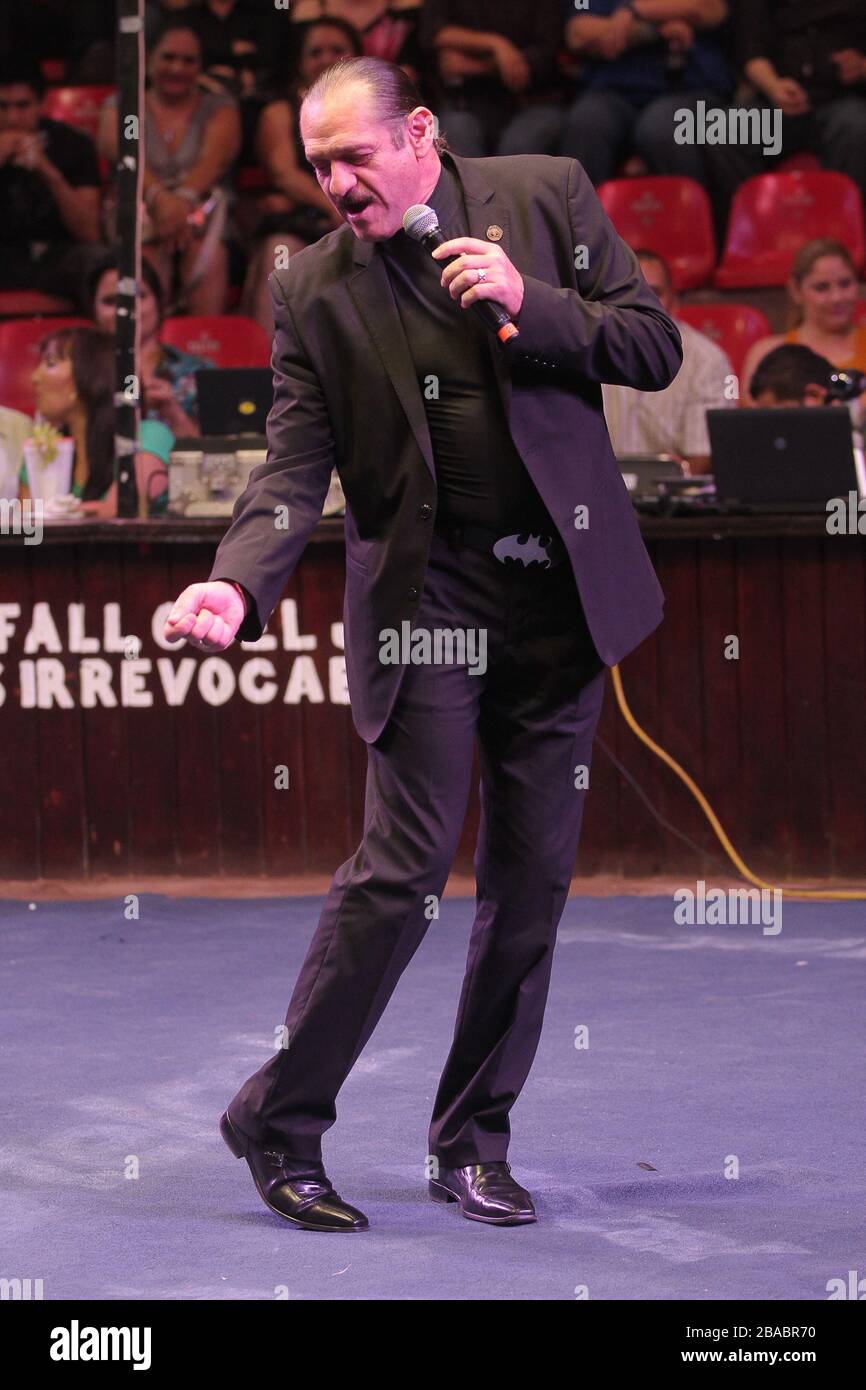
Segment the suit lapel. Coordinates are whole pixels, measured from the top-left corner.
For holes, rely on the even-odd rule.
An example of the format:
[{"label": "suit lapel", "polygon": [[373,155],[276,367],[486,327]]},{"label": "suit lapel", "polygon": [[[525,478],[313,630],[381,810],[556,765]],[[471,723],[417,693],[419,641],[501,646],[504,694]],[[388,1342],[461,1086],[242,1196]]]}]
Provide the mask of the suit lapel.
[{"label": "suit lapel", "polygon": [[[409,346],[383,260],[375,251],[375,243],[356,240],[354,251],[355,272],[347,282],[348,289],[398,395],[416,440],[435,480],[435,465],[425,409]],[[510,257],[510,219],[508,210],[477,169],[477,161],[458,156],[449,151],[445,156],[453,161],[463,188],[470,236],[489,243],[488,228],[496,225],[503,232],[497,243]],[[507,422],[510,418],[511,381],[502,350],[493,334],[488,334],[488,346]]]}]

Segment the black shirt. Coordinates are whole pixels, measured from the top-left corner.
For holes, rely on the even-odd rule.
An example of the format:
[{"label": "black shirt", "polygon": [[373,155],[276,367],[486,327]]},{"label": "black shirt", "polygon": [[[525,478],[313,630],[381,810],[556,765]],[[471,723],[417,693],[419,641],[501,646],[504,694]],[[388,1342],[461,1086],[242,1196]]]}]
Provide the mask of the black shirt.
[{"label": "black shirt", "polygon": [[[202,45],[203,67],[207,70],[213,67],[259,70],[270,66],[270,56],[267,50],[267,36],[264,18],[247,4],[240,0],[227,15],[218,15],[206,6],[189,12],[190,23],[198,35]],[[233,47],[236,42],[253,44],[253,52],[236,54]]]},{"label": "black shirt", "polygon": [[770,59],[781,76],[793,77],[817,100],[863,91],[863,83],[847,88],[840,82],[838,70],[831,56],[834,51],[851,48],[866,52],[866,3],[862,0],[748,0],[734,9],[734,21],[740,61],[744,64],[756,58]]},{"label": "black shirt", "polygon": [[[522,52],[530,68],[530,82],[522,97],[550,100],[556,99],[562,87],[558,64],[558,51],[564,44],[564,27],[560,12],[560,0],[424,0],[420,13],[419,45],[431,69],[431,85],[438,96],[455,94],[435,74],[435,37],[443,27],[456,26],[505,36]],[[496,74],[489,76],[465,77],[456,85],[468,92],[491,89],[515,99]]]},{"label": "black shirt", "polygon": [[[22,249],[46,244],[57,246],[72,244],[73,239],[64,224],[53,195],[43,177],[38,172],[10,162],[0,165],[0,244]],[[45,155],[60,171],[72,187],[100,187],[100,175],[94,144],[88,136],[63,123],[42,117],[38,124],[45,143]]]},{"label": "black shirt", "polygon": [[[501,349],[472,309],[465,309],[439,284],[443,266],[401,229],[392,237],[379,243],[406,335],[424,401],[436,468],[438,495],[437,518],[469,522],[505,530],[545,527],[548,534],[555,534],[552,521],[511,438],[490,353]],[[436,211],[446,239],[469,234],[460,182],[445,153],[440,178],[427,203]]]}]

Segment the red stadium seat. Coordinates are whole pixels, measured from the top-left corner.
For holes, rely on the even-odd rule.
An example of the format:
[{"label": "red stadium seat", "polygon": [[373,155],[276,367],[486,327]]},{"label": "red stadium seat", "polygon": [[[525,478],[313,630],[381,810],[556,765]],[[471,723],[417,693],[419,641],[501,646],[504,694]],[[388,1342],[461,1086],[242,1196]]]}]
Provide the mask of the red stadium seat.
[{"label": "red stadium seat", "polygon": [[271,342],[264,330],[254,320],[238,315],[215,315],[211,316],[181,316],[165,319],[160,334],[161,340],[183,351],[209,358],[219,367],[269,366],[271,361]]},{"label": "red stadium seat", "polygon": [[701,185],[688,178],[660,176],[608,180],[599,187],[598,194],[604,208],[622,238],[634,249],[647,248],[663,256],[670,269],[674,288],[678,290],[695,289],[709,282],[715,264],[716,250],[709,199]]},{"label": "red stadium seat", "polygon": [[35,398],[30,378],[38,363],[38,344],[51,331],[61,328],[89,324],[86,319],[71,317],[54,317],[50,318],[10,320],[0,324],[0,405],[32,415],[35,409]]},{"label": "red stadium seat", "polygon": [[677,316],[718,344],[730,359],[734,371],[739,377],[747,352],[754,343],[772,333],[771,323],[760,310],[745,304],[718,303],[680,305]]},{"label": "red stadium seat", "polygon": [[737,191],[732,206],[724,254],[714,280],[718,288],[768,287],[786,284],[795,254],[805,242],[820,237],[832,237],[847,246],[859,270],[866,252],[863,209],[859,191],[855,183],[840,173],[824,172],[765,173],[746,180]]},{"label": "red stadium seat", "polygon": [[97,132],[101,108],[106,97],[115,90],[111,85],[53,87],[46,91],[43,106],[44,114],[52,119],[63,122],[83,132],[95,140]]}]

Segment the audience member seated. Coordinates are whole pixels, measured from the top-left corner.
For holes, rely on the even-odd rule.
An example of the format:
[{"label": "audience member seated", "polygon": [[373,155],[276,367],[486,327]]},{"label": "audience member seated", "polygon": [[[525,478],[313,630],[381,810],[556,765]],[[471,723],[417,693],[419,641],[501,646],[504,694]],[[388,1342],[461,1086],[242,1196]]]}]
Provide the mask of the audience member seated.
[{"label": "audience member seated", "polygon": [[[146,417],[161,421],[178,437],[199,435],[200,431],[198,416],[195,372],[216,365],[209,359],[185,352],[173,345],[160,343],[159,336],[163,319],[161,282],[153,267],[143,258],[138,314],[140,331],[139,367],[147,404]],[[92,270],[88,280],[87,310],[99,328],[113,335],[115,327],[118,272],[115,258],[106,258]]]},{"label": "audience member seated", "polygon": [[[40,344],[40,360],[33,377],[39,419],[72,437],[75,446],[71,492],[82,500],[83,509],[98,519],[116,515],[117,486],[114,476],[115,436],[115,346],[113,337],[94,327],[74,327],[53,332]],[[157,514],[167,508],[167,484],[158,492],[161,475],[167,477],[168,460],[174,437],[166,425],[156,420],[142,418],[135,469],[141,515],[148,515],[148,499],[152,497],[151,512]],[[23,500],[30,497],[25,464],[21,466],[19,495]]]},{"label": "audience member seated", "polygon": [[260,323],[270,336],[274,329],[268,281],[279,253],[289,255],[319,239],[323,234],[342,225],[344,221],[320,187],[312,169],[306,159],[300,133],[298,115],[302,98],[319,74],[341,58],[362,56],[359,34],[345,21],[335,19],[308,24],[302,34],[297,70],[290,75],[285,96],[267,105],[261,114],[256,139],[256,156],[269,175],[271,190],[258,202],[265,215],[257,228],[256,241],[250,260],[241,305],[243,312]]},{"label": "audience member seated", "polygon": [[423,6],[420,0],[295,0],[291,7],[290,17],[293,24],[302,25],[328,18],[339,19],[351,25],[359,35],[362,56],[377,57],[403,66],[416,82],[420,76],[421,58],[418,42],[418,24]]},{"label": "audience member seated", "polygon": [[768,352],[749,381],[748,405],[756,407],[782,407],[823,406],[827,404],[831,377],[836,369],[827,359],[809,348],[798,344],[787,343]]},{"label": "audience member seated", "polygon": [[653,252],[639,250],[637,254],[645,280],[657,296],[666,312],[674,319],[680,332],[683,346],[683,363],[673,383],[662,391],[643,393],[627,387],[606,385],[602,387],[604,411],[614,450],[618,457],[635,454],[673,454],[688,464],[692,474],[710,471],[710,445],[706,422],[706,410],[733,406],[735,376],[729,358],[718,345],[677,316],[678,301],[672,287],[669,269],[663,259]]},{"label": "audience member seated", "polygon": [[807,149],[817,155],[824,168],[849,175],[866,197],[866,7],[863,0],[745,0],[735,6],[733,18],[738,57],[756,100],[748,107],[759,112],[781,112],[781,149],[777,155],[765,156],[762,144],[732,144],[707,147],[707,165],[721,242],[732,198],[739,184],[748,177],[770,171],[779,160]]},{"label": "audience member seated", "polygon": [[[196,314],[220,313],[224,310],[228,283],[228,210],[231,193],[230,171],[238,155],[241,141],[240,118],[235,100],[225,94],[200,91],[201,43],[187,20],[168,22],[148,58],[150,85],[144,101],[146,106],[143,241],[163,283],[166,303],[180,302],[184,311]],[[99,135],[99,148],[113,168],[117,157],[116,95],[110,96],[103,109]],[[179,263],[177,287],[173,282],[176,259]]]},{"label": "audience member seated", "polygon": [[87,135],[39,114],[44,84],[37,61],[20,55],[0,59],[0,280],[1,290],[30,290],[75,300],[80,276],[99,241],[100,180],[95,148]]},{"label": "audience member seated", "polygon": [[0,498],[13,499],[18,496],[20,471],[23,459],[23,444],[33,430],[33,420],[23,412],[6,407],[0,406]]},{"label": "audience member seated", "polygon": [[200,6],[189,16],[202,44],[202,85],[212,89],[226,91],[240,100],[253,96],[267,84],[270,75],[271,61],[267,46],[267,32],[262,14],[243,0],[201,0]]},{"label": "audience member seated", "polygon": [[[866,371],[866,322],[856,323],[855,312],[859,290],[855,264],[847,248],[835,240],[822,238],[805,244],[794,259],[788,286],[794,325],[785,333],[760,339],[747,353],[743,366],[743,379],[747,384],[767,353],[785,342],[810,348],[833,364],[834,369]],[[858,415],[866,406],[866,397],[860,397]]]},{"label": "audience member seated", "polygon": [[703,149],[694,143],[680,144],[675,139],[677,111],[694,110],[702,99],[709,108],[727,104],[734,86],[721,41],[720,29],[730,8],[724,0],[593,0],[591,13],[574,14],[574,5],[563,0],[563,15],[569,15],[564,36],[570,53],[584,62],[583,89],[566,114],[559,153],[579,160],[596,186],[614,176],[621,162],[633,151],[642,158],[651,174],[687,177],[706,183]]},{"label": "audience member seated", "polygon": [[200,0],[145,0],[145,47],[149,53],[167,23],[179,19],[183,19],[194,23],[196,14],[200,8]]},{"label": "audience member seated", "polygon": [[424,59],[431,65],[430,80],[431,105],[450,148],[459,155],[474,156],[555,152],[564,120],[563,82],[557,65],[562,33],[559,0],[427,0],[422,9],[419,39]]},{"label": "audience member seated", "polygon": [[[202,74],[199,85],[204,89],[229,94],[238,101],[242,125],[242,163],[252,162],[256,123],[265,101],[274,95],[275,59],[272,24],[276,14],[272,7],[270,16],[250,0],[201,0],[199,8],[192,12],[191,21],[202,43]],[[284,21],[282,29],[288,28],[288,12],[282,11],[278,17]]]}]

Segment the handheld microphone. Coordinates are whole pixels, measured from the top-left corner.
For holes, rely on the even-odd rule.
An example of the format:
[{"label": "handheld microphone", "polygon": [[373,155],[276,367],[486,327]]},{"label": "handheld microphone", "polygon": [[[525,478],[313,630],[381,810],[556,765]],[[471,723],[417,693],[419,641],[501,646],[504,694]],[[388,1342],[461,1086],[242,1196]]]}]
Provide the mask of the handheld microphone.
[{"label": "handheld microphone", "polygon": [[[432,254],[433,250],[448,240],[441,230],[435,210],[426,205],[418,204],[410,207],[403,216],[403,230],[413,239],[419,242]],[[519,335],[519,330],[504,307],[494,300],[484,299],[475,301],[470,307],[476,312],[486,326],[503,344]],[[452,256],[437,263],[443,266],[449,264],[459,257]]]}]

